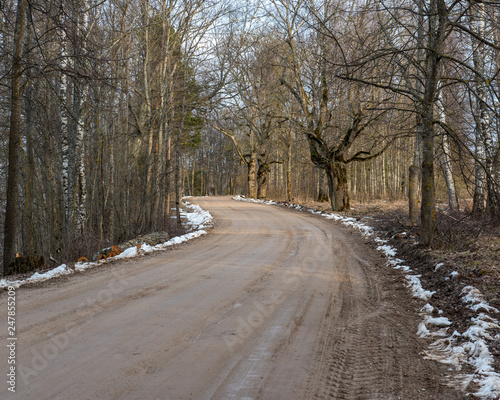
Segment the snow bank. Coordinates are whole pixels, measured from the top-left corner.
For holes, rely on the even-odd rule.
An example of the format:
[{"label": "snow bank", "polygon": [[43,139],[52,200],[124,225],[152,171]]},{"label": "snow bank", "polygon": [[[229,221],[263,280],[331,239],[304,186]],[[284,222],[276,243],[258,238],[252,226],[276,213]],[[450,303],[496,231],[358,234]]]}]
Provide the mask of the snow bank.
[{"label": "snow bank", "polygon": [[[181,217],[185,218],[187,222],[184,223],[189,226],[195,230],[200,230],[211,225],[213,219],[211,215],[208,211],[203,210],[200,206],[186,202],[184,202],[186,209],[181,211]],[[186,210],[190,210],[189,212]]]},{"label": "snow bank", "polygon": [[10,280],[4,279],[0,280],[0,288],[13,287],[18,288],[24,284],[42,282],[56,277],[70,274],[74,272],[72,269],[68,268],[66,264],[63,264],[51,270],[41,274],[36,272],[30,277],[24,280]]},{"label": "snow bank", "polygon": [[[384,245],[385,246],[381,246],[377,247],[377,250],[383,252],[386,257],[395,257],[396,255],[396,250],[390,246]],[[394,265],[394,263],[392,262],[390,263]]]},{"label": "snow bank", "polygon": [[[457,383],[465,392],[471,382],[477,383],[479,390],[473,394],[481,399],[492,400],[500,398],[500,374],[493,370],[493,358],[487,346],[487,340],[500,340],[500,334],[493,338],[489,330],[500,329],[499,322],[485,313],[481,313],[476,317],[471,318],[471,325],[464,334],[454,331],[451,335],[447,332],[452,322],[448,318],[431,316],[435,308],[428,303],[422,308],[420,313],[423,319],[418,328],[417,335],[423,338],[440,337],[429,346],[429,350],[424,352],[425,358],[435,360],[454,367],[459,370],[465,364],[472,366],[474,373],[460,375]],[[373,236],[374,229],[354,218],[346,217],[333,213],[324,213],[293,204],[262,200],[248,199],[242,196],[235,196],[234,200],[265,204],[276,204],[321,215],[327,219],[338,221],[345,225],[359,230],[364,237],[371,237],[378,245],[377,250],[383,253],[387,259],[387,265],[403,272],[406,282],[414,297],[427,301],[431,298],[435,292],[426,290],[421,286],[420,275],[412,274],[411,268],[405,265],[403,260],[396,258],[397,250],[386,244],[387,241]],[[471,286],[467,286],[462,291],[462,300],[474,312],[481,310],[492,313],[499,313],[499,310],[487,304],[479,290]],[[459,275],[455,270],[446,279],[455,278]],[[441,263],[435,266],[435,272],[445,264]],[[437,314],[443,314],[440,309]]]},{"label": "snow bank", "polygon": [[[202,209],[197,205],[184,202],[186,209],[181,212],[181,217],[185,218],[185,223],[193,231],[181,236],[175,237],[164,243],[154,246],[144,244],[138,249],[134,246],[124,250],[123,252],[112,259],[123,259],[135,257],[142,254],[153,253],[151,252],[162,250],[174,245],[179,244],[206,234],[207,232],[204,228],[209,227],[213,219],[209,212]],[[36,272],[29,278],[22,280],[16,280],[0,279],[0,288],[13,287],[18,288],[25,284],[45,281],[52,278],[71,274],[76,271],[80,272],[107,262],[107,260],[102,260],[95,262],[80,262],[75,264],[74,269],[69,268],[65,263],[49,271],[42,274]]]},{"label": "snow bank", "polygon": [[413,275],[407,274],[405,277],[407,281],[407,285],[411,290],[414,296],[418,298],[426,301],[430,299],[435,292],[430,291],[423,289],[420,279],[420,275]]},{"label": "snow bank", "polygon": [[[113,258],[130,258],[135,257],[138,255],[151,253],[157,251],[164,250],[168,247],[186,242],[189,240],[199,237],[207,233],[207,231],[202,229],[198,229],[198,230],[179,236],[172,238],[168,241],[154,246],[151,246],[147,244],[143,244],[140,248],[134,247],[127,249],[120,254]],[[202,217],[197,218],[201,222],[201,226],[206,226],[208,223],[206,214],[202,222]],[[205,214],[207,212],[202,210]],[[192,221],[196,218],[194,218],[190,221]],[[209,214],[211,219],[211,215]]]}]

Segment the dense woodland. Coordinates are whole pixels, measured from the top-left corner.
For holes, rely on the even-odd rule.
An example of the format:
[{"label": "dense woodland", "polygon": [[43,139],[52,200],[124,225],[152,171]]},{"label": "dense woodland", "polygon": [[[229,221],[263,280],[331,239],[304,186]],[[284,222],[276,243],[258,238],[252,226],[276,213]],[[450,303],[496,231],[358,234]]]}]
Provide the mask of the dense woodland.
[{"label": "dense woodland", "polygon": [[179,202],[183,195],[245,194],[249,197],[328,201],[336,212],[348,209],[352,200],[367,202],[375,199],[407,201],[410,221],[421,224],[421,244],[431,245],[436,230],[436,204],[444,204],[452,211],[464,210],[475,217],[496,220],[500,217],[500,114],[500,6],[496,0],[269,0],[265,1],[169,0],[7,0],[1,3],[0,35],[0,200],[4,274],[17,255],[49,256],[63,262],[147,232],[172,230],[179,221]]}]

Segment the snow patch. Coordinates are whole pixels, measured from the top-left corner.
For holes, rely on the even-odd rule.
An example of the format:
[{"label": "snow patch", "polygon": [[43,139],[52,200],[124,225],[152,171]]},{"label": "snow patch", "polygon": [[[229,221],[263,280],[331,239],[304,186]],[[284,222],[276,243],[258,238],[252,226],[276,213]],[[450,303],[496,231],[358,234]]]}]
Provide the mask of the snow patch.
[{"label": "snow patch", "polygon": [[134,246],[124,250],[123,252],[116,256],[115,257],[115,258],[120,259],[135,257],[138,254],[137,247]]},{"label": "snow patch", "polygon": [[26,279],[22,280],[10,280],[4,279],[0,280],[0,288],[13,287],[18,288],[24,284],[41,282],[57,277],[74,273],[65,263],[55,268],[44,273],[40,273],[36,272],[30,277]]},{"label": "snow patch", "polygon": [[466,295],[461,299],[465,303],[472,303],[470,307],[473,311],[477,311],[482,309],[488,312],[494,312],[498,314],[499,310],[491,306],[486,303],[483,296],[478,289],[471,286],[467,286],[462,289],[462,294]]},{"label": "snow patch", "polygon": [[424,322],[421,322],[418,327],[417,334],[420,338],[425,338],[430,336],[431,335]]},{"label": "snow patch", "polygon": [[[499,322],[483,312],[476,317],[471,318],[472,325],[462,334],[456,331],[451,335],[437,340],[429,346],[430,350],[425,352],[425,358],[435,360],[452,366],[460,370],[463,364],[467,364],[473,367],[474,372],[470,374],[460,375],[461,383],[464,391],[472,381],[479,386],[479,391],[473,394],[482,399],[497,399],[500,395],[500,376],[493,368],[494,359],[488,348],[487,341],[495,340],[489,331],[500,328]],[[469,286],[463,289],[462,294],[466,294],[463,298],[464,303],[470,303],[469,308],[476,311],[480,308],[490,311],[499,312],[494,308],[485,303],[482,295],[476,288]],[[423,326],[419,326],[417,333],[420,337],[431,336],[434,334],[428,331],[426,324],[436,319],[426,315]]]},{"label": "snow patch", "polygon": [[435,307],[431,306],[428,302],[426,305],[421,308],[420,312],[423,313],[429,313],[429,314],[433,312],[434,308]]},{"label": "snow patch", "polygon": [[[199,206],[188,202],[184,202],[186,209],[181,211],[181,216],[187,220],[186,225],[191,227],[195,230],[203,229],[210,226],[213,220],[212,216],[209,212],[204,210]],[[186,210],[190,210],[189,212]]]},{"label": "snow patch", "polygon": [[450,326],[452,323],[448,318],[444,317],[432,317],[428,316],[425,320],[426,325],[443,326]]},{"label": "snow patch", "polygon": [[386,245],[382,245],[384,246],[379,246],[378,245],[377,250],[382,252],[387,257],[395,257],[396,255],[396,249],[392,248],[393,247]]},{"label": "snow patch", "polygon": [[443,266],[444,266],[444,263],[439,263],[435,266],[434,271],[436,271]]},{"label": "snow patch", "polygon": [[414,296],[415,297],[419,298],[426,301],[430,299],[435,292],[426,290],[422,287],[420,279],[419,279],[421,275],[413,275],[407,274],[405,277],[407,281],[407,286],[411,289]]}]

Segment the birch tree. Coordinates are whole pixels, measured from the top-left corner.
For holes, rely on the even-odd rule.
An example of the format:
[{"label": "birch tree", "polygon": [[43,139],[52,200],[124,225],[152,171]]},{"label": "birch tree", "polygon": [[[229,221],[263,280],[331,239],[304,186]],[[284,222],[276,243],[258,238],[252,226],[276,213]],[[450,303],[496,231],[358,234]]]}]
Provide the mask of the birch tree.
[{"label": "birch tree", "polygon": [[437,103],[438,111],[438,116],[440,124],[440,131],[441,151],[439,157],[439,161],[446,183],[448,194],[448,202],[450,210],[455,211],[459,210],[458,198],[456,190],[455,181],[452,165],[451,152],[451,148],[448,136],[446,130],[442,127],[447,125],[445,106],[443,99],[443,93],[442,89],[439,93],[439,98]]},{"label": "birch tree", "polygon": [[488,38],[487,31],[486,5],[482,3],[471,5],[470,12],[470,30],[474,33],[471,37],[472,45],[474,71],[476,106],[475,114],[476,128],[475,151],[475,181],[473,210],[474,214],[482,214],[486,209],[486,201],[490,214],[494,215],[499,206],[496,188],[499,184],[493,181],[493,168],[494,148],[491,124],[491,102],[488,95],[490,83],[488,76],[487,59],[491,53],[485,42]]},{"label": "birch tree", "polygon": [[[74,148],[74,137],[70,136],[69,121],[70,105],[69,100],[70,82],[67,74],[70,68],[70,64],[68,30],[69,28],[66,19],[68,11],[65,6],[65,2],[61,1],[59,7],[59,24],[60,46],[60,82],[59,87],[60,109],[60,129],[62,141],[62,182],[63,190],[64,220],[63,225],[68,228],[72,222],[72,215],[73,211],[72,204],[72,199],[74,179],[74,166],[73,161],[75,157]],[[65,234],[69,233],[66,230]]]},{"label": "birch tree", "polygon": [[[85,77],[81,83],[75,82],[73,86],[72,117],[72,128],[77,132],[73,133],[75,140],[75,158],[77,161],[77,183],[76,187],[77,195],[76,208],[77,206],[76,225],[76,231],[81,235],[85,230],[85,226],[87,218],[87,181],[85,163],[85,148],[84,144],[85,134],[85,126],[86,104],[88,96],[88,85]],[[75,68],[81,76],[86,76],[86,58],[87,40],[89,24],[89,1],[83,0],[78,3],[75,16],[76,24],[76,42],[74,58],[76,64]]]}]

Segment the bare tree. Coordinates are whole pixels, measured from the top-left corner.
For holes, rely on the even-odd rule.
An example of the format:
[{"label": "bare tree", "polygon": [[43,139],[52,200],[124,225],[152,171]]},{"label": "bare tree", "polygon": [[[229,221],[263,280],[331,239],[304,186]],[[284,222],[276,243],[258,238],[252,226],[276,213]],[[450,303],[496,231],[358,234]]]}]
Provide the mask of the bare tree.
[{"label": "bare tree", "polygon": [[23,73],[23,63],[22,56],[26,25],[27,0],[18,0],[16,15],[16,20],[14,36],[14,49],[12,61],[11,100],[11,111],[10,122],[8,167],[7,196],[5,227],[4,256],[3,274],[9,273],[10,265],[15,261],[17,246],[17,242],[20,229],[19,220],[18,216],[19,212],[18,208],[19,204],[19,174],[20,166],[19,159],[21,148],[21,122],[23,87],[22,83]]},{"label": "bare tree", "polygon": [[[346,165],[356,161],[366,161],[380,155],[387,145],[383,138],[374,135],[363,145],[363,136],[367,129],[384,115],[386,111],[374,92],[368,92],[353,84],[347,84],[338,78],[333,67],[339,64],[338,53],[343,54],[338,38],[332,34],[331,27],[340,22],[341,14],[332,2],[326,2],[319,9],[310,1],[307,9],[312,12],[314,22],[306,25],[300,15],[305,2],[294,4],[284,0],[280,1],[271,1],[274,7],[272,15],[276,22],[276,31],[282,36],[287,48],[286,57],[283,61],[283,70],[281,82],[295,99],[300,108],[300,115],[293,118],[308,141],[312,162],[326,173],[332,209],[338,211],[350,209]],[[344,39],[348,38],[350,32],[343,32]],[[343,96],[344,102],[337,101]],[[335,48],[341,51],[335,52]]]}]

